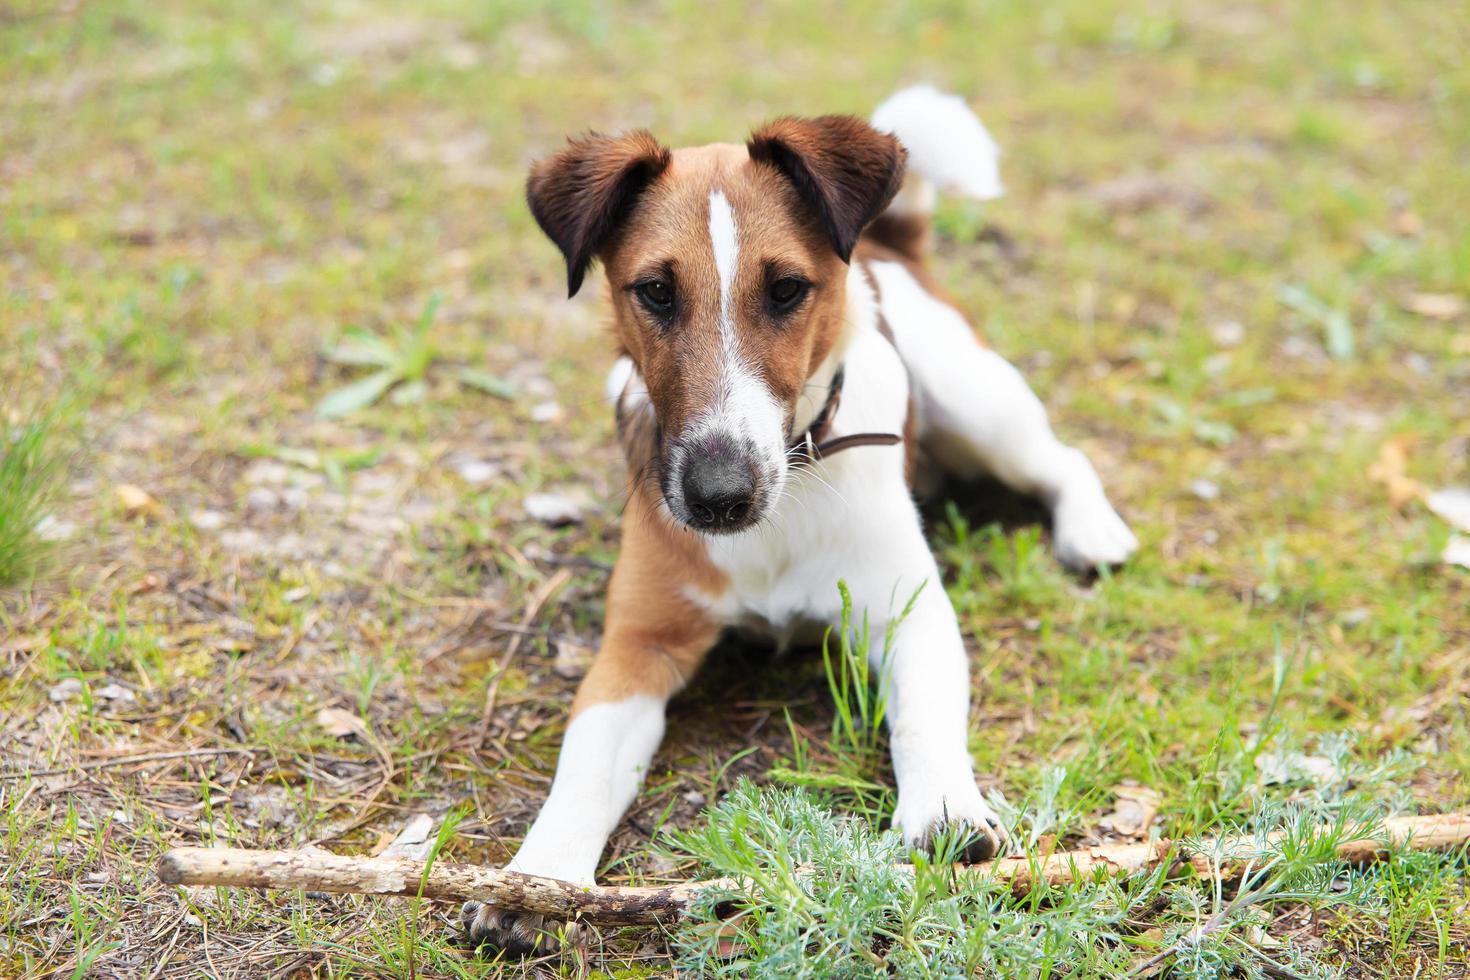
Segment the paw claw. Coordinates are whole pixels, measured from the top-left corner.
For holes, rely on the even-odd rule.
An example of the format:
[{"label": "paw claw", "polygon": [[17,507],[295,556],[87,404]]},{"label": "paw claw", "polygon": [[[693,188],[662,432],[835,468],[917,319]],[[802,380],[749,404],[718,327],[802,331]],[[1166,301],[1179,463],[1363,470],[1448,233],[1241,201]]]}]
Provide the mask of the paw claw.
[{"label": "paw claw", "polygon": [[915,846],[933,856],[935,839],[942,833],[948,831],[964,841],[954,852],[957,863],[972,864],[990,860],[999,855],[1008,835],[1000,824],[987,818],[979,822],[970,819],[958,820],[937,820],[929,826]]},{"label": "paw claw", "polygon": [[467,945],[490,957],[503,953],[509,958],[520,958],[543,955],[555,951],[559,945],[558,926],[539,915],[506,911],[485,903],[471,901],[465,903],[460,912],[460,923]]},{"label": "paw claw", "polygon": [[971,782],[968,787],[959,787],[949,791],[905,799],[901,797],[895,815],[895,823],[913,848],[934,855],[936,837],[947,830],[951,839],[958,838],[962,843],[952,851],[955,860],[964,863],[975,863],[993,858],[1002,853],[1008,835],[999,817],[984,800]]}]

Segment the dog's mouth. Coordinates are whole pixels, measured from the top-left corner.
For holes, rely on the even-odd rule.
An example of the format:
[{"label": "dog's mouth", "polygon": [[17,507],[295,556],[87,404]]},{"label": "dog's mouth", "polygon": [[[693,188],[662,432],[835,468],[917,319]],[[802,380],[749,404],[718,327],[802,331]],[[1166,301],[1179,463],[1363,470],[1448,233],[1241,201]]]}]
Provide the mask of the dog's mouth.
[{"label": "dog's mouth", "polygon": [[661,468],[661,490],[669,510],[676,520],[701,533],[716,535],[736,534],[755,525],[764,517],[780,479],[780,460],[769,460],[752,440],[718,431],[684,436],[666,446]]}]

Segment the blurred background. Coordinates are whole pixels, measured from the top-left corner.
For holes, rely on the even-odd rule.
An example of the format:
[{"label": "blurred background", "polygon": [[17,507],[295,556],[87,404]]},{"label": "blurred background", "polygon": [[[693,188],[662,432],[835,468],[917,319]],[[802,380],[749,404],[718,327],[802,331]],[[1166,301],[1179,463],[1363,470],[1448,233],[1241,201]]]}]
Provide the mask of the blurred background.
[{"label": "blurred background", "polygon": [[[1001,144],[1005,199],[941,206],[935,270],[996,349],[1022,367],[1067,439],[1086,448],[1145,546],[1135,563],[1095,584],[1069,577],[1047,556],[1039,513],[987,491],[930,511],[933,538],[972,646],[977,695],[972,747],[988,787],[1025,799],[1063,761],[1069,840],[1113,839],[1100,823],[1120,785],[1152,787],[1163,833],[1193,833],[1266,791],[1254,758],[1224,752],[1282,724],[1283,783],[1300,790],[1357,766],[1412,759],[1383,789],[1409,810],[1462,804],[1469,770],[1470,603],[1464,498],[1431,496],[1470,482],[1470,11],[1459,2],[1274,2],[609,3],[430,0],[416,4],[0,0],[0,430],[0,758],[51,775],[0,783],[1,974],[189,975],[266,969],[466,972],[442,928],[448,912],[341,898],[297,908],[250,896],[181,898],[148,871],[162,846],[225,838],[256,846],[386,847],[414,814],[461,818],[450,853],[462,860],[503,861],[543,798],[571,693],[595,648],[624,482],[600,381],[612,357],[598,288],[566,300],[562,259],[537,230],[521,199],[527,165],[578,132],[648,127],[669,145],[738,139],[776,113],[867,112],[900,85],[927,81],[965,96]],[[745,650],[720,663],[675,707],[659,770],[608,853],[607,881],[689,872],[645,847],[658,826],[686,826],[741,773],[760,779],[808,736],[818,759],[831,719],[819,663],[750,668]],[[1305,938],[1334,962],[1410,964],[1438,948],[1441,932],[1408,928],[1397,942],[1368,918]],[[667,948],[645,937],[618,946],[608,962],[664,964]]]}]

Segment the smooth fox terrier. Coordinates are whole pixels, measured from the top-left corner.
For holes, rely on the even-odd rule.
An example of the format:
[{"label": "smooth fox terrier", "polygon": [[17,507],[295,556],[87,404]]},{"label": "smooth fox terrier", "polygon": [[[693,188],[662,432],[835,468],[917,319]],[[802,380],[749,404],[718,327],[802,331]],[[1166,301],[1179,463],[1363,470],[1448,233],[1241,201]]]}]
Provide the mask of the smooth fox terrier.
[{"label": "smooth fox terrier", "polygon": [[[664,733],[666,701],[689,681],[724,627],[755,627],[786,641],[838,618],[840,578],[881,637],[906,597],[920,591],[881,670],[897,793],[893,824],[917,848],[947,823],[974,834],[964,856],[978,860],[998,852],[1004,832],[977,787],[967,744],[970,684],[965,646],[915,507],[912,484],[934,469],[964,478],[988,474],[1050,506],[1056,556],[1076,570],[1120,563],[1138,547],[1086,456],[1055,437],[1043,406],[1011,364],[983,344],[923,266],[936,190],[982,199],[999,196],[998,151],[988,132],[961,99],[921,86],[891,96],[871,117],[780,118],[743,143],[668,150],[646,132],[579,138],[531,170],[526,198],[539,225],[565,255],[570,294],[576,294],[594,257],[604,263],[620,353],[608,386],[632,480],[599,654],[575,697],[550,795],[508,868],[578,883],[592,883],[607,839],[634,798]],[[519,955],[548,948],[550,923],[471,902],[462,916],[470,940]]]}]

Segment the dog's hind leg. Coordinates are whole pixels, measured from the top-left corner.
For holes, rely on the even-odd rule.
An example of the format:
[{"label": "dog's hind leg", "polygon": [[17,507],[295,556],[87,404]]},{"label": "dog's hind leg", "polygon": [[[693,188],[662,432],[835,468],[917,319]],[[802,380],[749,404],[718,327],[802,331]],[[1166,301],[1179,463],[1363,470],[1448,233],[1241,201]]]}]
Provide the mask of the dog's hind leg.
[{"label": "dog's hind leg", "polygon": [[881,307],[912,380],[919,402],[925,447],[945,470],[966,478],[988,473],[1015,490],[1038,497],[1052,510],[1055,553],[1062,562],[1080,571],[1123,562],[1139,544],[1109,501],[1094,467],[1084,453],[1061,442],[1054,434],[1044,407],[1016,369],[998,354],[981,346],[959,311],[926,291],[903,264],[878,261],[869,265],[879,289]]}]

